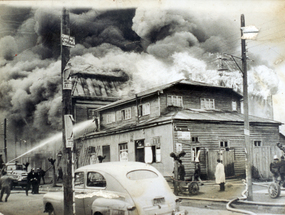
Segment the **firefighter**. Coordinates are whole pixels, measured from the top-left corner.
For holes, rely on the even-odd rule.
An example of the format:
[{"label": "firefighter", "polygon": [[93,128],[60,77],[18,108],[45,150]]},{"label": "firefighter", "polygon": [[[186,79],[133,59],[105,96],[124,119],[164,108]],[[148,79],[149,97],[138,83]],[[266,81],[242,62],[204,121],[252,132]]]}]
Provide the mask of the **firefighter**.
[{"label": "firefighter", "polygon": [[270,163],[270,170],[273,175],[273,180],[276,181],[280,175],[279,168],[280,170],[280,167],[279,160],[277,155],[274,155],[273,161],[274,162]]},{"label": "firefighter", "polygon": [[1,194],[0,198],[0,202],[2,202],[2,198],[4,194],[5,193],[6,193],[5,202],[9,201],[8,200],[8,198],[11,192],[11,186],[13,179],[13,177],[12,176],[8,176],[6,173],[5,171],[0,179]]}]

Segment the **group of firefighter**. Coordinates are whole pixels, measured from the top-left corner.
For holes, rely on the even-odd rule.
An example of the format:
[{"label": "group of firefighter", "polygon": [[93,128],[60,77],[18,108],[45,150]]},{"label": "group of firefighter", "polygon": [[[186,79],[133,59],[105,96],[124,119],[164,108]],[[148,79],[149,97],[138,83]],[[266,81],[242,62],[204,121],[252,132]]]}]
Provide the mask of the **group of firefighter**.
[{"label": "group of firefighter", "polygon": [[270,165],[270,170],[273,175],[273,180],[276,181],[280,178],[281,178],[281,182],[283,183],[283,187],[285,187],[284,178],[285,180],[285,162],[283,154],[280,158],[280,161],[277,155],[274,155],[273,161]]}]

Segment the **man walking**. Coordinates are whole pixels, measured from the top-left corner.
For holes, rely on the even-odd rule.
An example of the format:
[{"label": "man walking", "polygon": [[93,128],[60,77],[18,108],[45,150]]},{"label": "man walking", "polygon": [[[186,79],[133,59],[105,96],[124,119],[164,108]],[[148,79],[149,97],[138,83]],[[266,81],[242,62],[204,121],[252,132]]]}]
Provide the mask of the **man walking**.
[{"label": "man walking", "polygon": [[0,179],[1,194],[0,198],[0,202],[2,202],[2,198],[4,194],[5,193],[6,193],[5,202],[9,201],[8,200],[8,198],[11,192],[11,190],[10,190],[13,179],[13,177],[11,176],[6,175],[6,173],[3,173],[3,175]]},{"label": "man walking", "polygon": [[225,176],[224,165],[222,164],[220,159],[217,159],[217,164],[215,173],[216,183],[220,185],[220,191],[225,191]]},{"label": "man walking", "polygon": [[279,160],[277,155],[274,155],[274,156],[273,160],[274,159],[272,163],[270,163],[270,170],[273,175],[273,179],[275,182],[280,175],[279,168],[280,170]]}]

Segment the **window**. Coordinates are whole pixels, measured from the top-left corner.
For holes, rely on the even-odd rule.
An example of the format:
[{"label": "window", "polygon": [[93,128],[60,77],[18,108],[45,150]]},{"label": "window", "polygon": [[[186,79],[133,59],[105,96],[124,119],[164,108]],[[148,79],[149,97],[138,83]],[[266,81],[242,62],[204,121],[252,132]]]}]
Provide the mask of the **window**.
[{"label": "window", "polygon": [[168,95],[167,98],[167,106],[173,106],[182,107],[183,105],[183,103],[182,96],[180,96]]},{"label": "window", "polygon": [[228,141],[220,141],[220,147],[225,148],[229,147],[228,146]]},{"label": "window", "polygon": [[236,101],[232,101],[232,111],[237,111],[237,102]]},{"label": "window", "polygon": [[254,141],[254,145],[255,147],[259,147],[263,145],[262,144],[261,141]]},{"label": "window", "polygon": [[116,119],[115,113],[109,113],[111,114],[107,114],[107,122],[108,124],[114,122],[115,122],[115,117]]},{"label": "window", "polygon": [[100,173],[96,172],[88,172],[87,177],[87,186],[92,187],[99,187],[103,188],[106,187],[106,181],[104,177]]},{"label": "window", "polygon": [[127,174],[127,178],[131,180],[140,180],[144,179],[157,178],[158,176],[155,172],[148,170],[136,170],[132,171],[128,173]]},{"label": "window", "polygon": [[128,161],[128,144],[126,143],[122,143],[120,144],[119,145],[119,160],[122,161]]},{"label": "window", "polygon": [[202,98],[201,101],[201,109],[215,109],[215,101],[214,99],[210,99]]},{"label": "window", "polygon": [[192,143],[199,143],[199,138],[196,136],[192,136]]},{"label": "window", "polygon": [[145,103],[147,104],[140,104],[138,107],[138,116],[142,116],[149,115],[150,113],[150,103]]},{"label": "window", "polygon": [[121,109],[121,114],[122,120],[132,119],[131,118],[131,108],[127,108],[122,110]]},{"label": "window", "polygon": [[84,173],[82,172],[77,172],[76,174],[75,172],[75,177],[74,184],[75,188],[84,188]]}]

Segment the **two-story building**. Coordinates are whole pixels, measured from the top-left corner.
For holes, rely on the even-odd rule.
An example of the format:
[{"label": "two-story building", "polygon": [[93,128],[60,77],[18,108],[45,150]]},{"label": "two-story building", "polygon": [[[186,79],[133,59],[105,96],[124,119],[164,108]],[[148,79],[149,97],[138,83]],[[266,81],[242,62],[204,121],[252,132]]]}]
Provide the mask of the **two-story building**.
[{"label": "two-story building", "polygon": [[[225,166],[227,176],[245,174],[244,114],[241,113],[241,104],[242,96],[230,88],[218,86],[187,80],[180,80],[138,93],[128,99],[116,101],[96,109],[97,121],[97,131],[85,135],[75,140],[76,156],[76,165],[80,166],[96,162],[99,155],[106,157],[102,162],[115,161],[136,161],[148,163],[154,166],[165,176],[173,175],[174,161],[170,156],[170,152],[177,152],[184,150],[187,154],[182,158],[186,171],[186,177],[193,176],[196,162],[200,162],[203,176],[213,179],[217,158],[221,158]],[[276,148],[276,144],[279,140],[279,127],[280,123],[273,120],[250,116],[250,139],[255,151],[259,153],[254,159],[253,165],[258,169],[260,164],[269,166],[271,155],[281,152]],[[266,177],[270,173],[260,167],[259,173]],[[269,159],[264,159],[262,153],[267,153]]]}]

